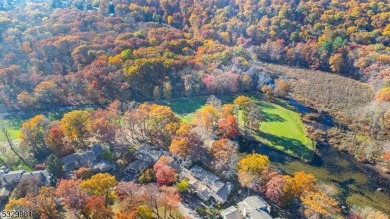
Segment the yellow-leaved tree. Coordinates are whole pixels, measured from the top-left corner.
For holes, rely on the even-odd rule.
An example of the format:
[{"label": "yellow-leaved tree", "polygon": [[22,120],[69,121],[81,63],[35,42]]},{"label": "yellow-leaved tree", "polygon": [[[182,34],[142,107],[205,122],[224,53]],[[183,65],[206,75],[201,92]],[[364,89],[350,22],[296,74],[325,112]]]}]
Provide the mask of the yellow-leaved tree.
[{"label": "yellow-leaved tree", "polygon": [[104,196],[106,201],[106,205],[107,205],[107,201],[113,198],[112,191],[112,190],[118,183],[115,179],[115,177],[107,173],[98,173],[87,180],[82,183],[81,186],[88,193],[94,195],[99,195]]},{"label": "yellow-leaved tree", "polygon": [[45,137],[45,133],[49,126],[50,122],[45,116],[41,115],[36,115],[36,116],[22,124],[22,128],[20,133],[20,137],[22,145],[23,146],[27,148],[32,152],[35,154],[38,154],[46,149]]},{"label": "yellow-leaved tree", "polygon": [[300,171],[302,172],[295,172],[294,177],[286,176],[285,177],[286,183],[283,189],[287,199],[295,198],[299,198],[304,192],[313,191],[315,190],[316,179],[315,178],[312,174],[308,174],[304,172]]},{"label": "yellow-leaved tree", "polygon": [[92,118],[91,113],[87,110],[75,110],[65,114],[64,115],[61,121],[62,128],[64,132],[64,135],[70,139],[72,141],[78,142],[79,143],[83,145],[85,145],[85,140],[90,132],[92,128],[91,125]]},{"label": "yellow-leaved tree", "polygon": [[319,218],[319,216],[323,216],[327,217],[330,216],[334,216],[338,214],[340,210],[338,206],[338,202],[334,199],[325,193],[321,191],[315,190],[317,191],[310,191],[306,192],[301,195],[301,200],[303,204],[304,208],[304,214],[309,218],[313,217]]},{"label": "yellow-leaved tree", "polygon": [[241,184],[241,185],[251,189],[259,189],[259,187],[265,175],[268,171],[270,163],[268,156],[259,154],[250,154],[241,159],[238,164],[238,177]]}]

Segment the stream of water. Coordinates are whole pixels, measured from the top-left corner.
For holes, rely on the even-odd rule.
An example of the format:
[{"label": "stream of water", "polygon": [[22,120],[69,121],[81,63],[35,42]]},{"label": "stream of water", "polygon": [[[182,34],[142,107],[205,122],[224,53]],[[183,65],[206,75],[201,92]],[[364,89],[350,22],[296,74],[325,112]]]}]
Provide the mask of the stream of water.
[{"label": "stream of water", "polygon": [[[317,144],[317,153],[310,162],[306,163],[297,158],[292,157],[280,151],[275,150],[265,145],[261,145],[257,150],[259,153],[268,155],[272,164],[286,174],[292,175],[298,171],[304,171],[313,174],[321,182],[332,185],[337,189],[339,200],[342,204],[352,208],[353,205],[364,206],[370,206],[386,213],[390,216],[390,177],[386,176],[377,172],[374,168],[368,165],[359,163],[350,155],[335,149],[326,143]],[[301,113],[309,113],[313,111],[296,102],[289,100],[290,104],[296,108]],[[333,127],[333,118],[328,115],[322,120],[322,125],[326,127]]]}]

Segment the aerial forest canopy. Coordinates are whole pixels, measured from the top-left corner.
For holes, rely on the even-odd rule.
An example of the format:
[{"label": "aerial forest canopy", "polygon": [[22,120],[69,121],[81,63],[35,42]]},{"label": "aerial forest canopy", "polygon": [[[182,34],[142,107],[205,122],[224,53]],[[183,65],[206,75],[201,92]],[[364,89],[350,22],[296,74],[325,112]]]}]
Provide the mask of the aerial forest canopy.
[{"label": "aerial forest canopy", "polygon": [[[266,81],[264,73],[257,65],[262,61],[333,72],[341,75],[369,82],[376,94],[377,101],[390,101],[390,1],[363,0],[301,1],[262,0],[258,1],[240,0],[231,1],[223,0],[114,0],[115,16],[110,18],[112,7],[107,0],[93,1],[73,1],[71,5],[64,7],[59,0],[46,3],[27,3],[11,8],[2,7],[0,13],[0,98],[0,105],[9,109],[13,108],[22,109],[46,108],[63,105],[96,104],[106,104],[114,100],[165,98],[211,94],[221,95],[232,92],[260,89]],[[99,7],[99,12],[92,10]]]},{"label": "aerial forest canopy", "polygon": [[[390,213],[390,156],[390,0],[99,0],[0,0],[0,210],[31,210],[31,218],[131,218],[187,218],[195,212],[204,218],[216,218],[232,210],[255,219],[254,212],[285,218],[386,218]],[[245,207],[250,202],[260,203],[263,207],[253,206]]]}]

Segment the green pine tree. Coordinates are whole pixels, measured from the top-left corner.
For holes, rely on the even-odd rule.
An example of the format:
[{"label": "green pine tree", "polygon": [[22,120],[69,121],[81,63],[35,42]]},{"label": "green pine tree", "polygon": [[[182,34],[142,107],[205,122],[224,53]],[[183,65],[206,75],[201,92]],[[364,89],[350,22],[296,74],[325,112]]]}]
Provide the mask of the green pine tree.
[{"label": "green pine tree", "polygon": [[54,155],[52,153],[48,158],[47,165],[46,169],[52,176],[54,180],[55,181],[60,178],[64,176],[65,174],[65,170],[64,170],[62,162]]}]

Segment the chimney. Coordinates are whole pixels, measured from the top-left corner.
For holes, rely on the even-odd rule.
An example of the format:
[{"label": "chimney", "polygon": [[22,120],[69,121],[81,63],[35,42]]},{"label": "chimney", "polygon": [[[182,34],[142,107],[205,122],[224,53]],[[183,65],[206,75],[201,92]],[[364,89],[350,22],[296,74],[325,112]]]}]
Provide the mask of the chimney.
[{"label": "chimney", "polygon": [[7,174],[9,171],[6,166],[2,166],[1,168],[4,173]]},{"label": "chimney", "polygon": [[247,212],[245,207],[242,212],[243,215],[246,219],[247,215]]},{"label": "chimney", "polygon": [[230,184],[227,185],[228,193],[230,193],[232,189],[232,185]]},{"label": "chimney", "polygon": [[52,182],[52,176],[48,176],[47,179],[47,184],[53,183]]}]

